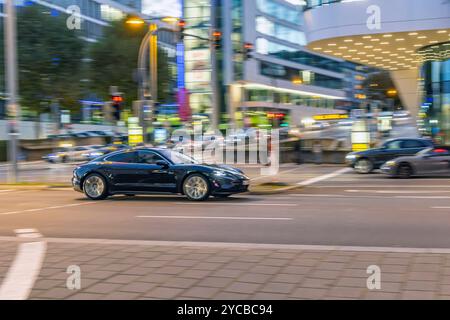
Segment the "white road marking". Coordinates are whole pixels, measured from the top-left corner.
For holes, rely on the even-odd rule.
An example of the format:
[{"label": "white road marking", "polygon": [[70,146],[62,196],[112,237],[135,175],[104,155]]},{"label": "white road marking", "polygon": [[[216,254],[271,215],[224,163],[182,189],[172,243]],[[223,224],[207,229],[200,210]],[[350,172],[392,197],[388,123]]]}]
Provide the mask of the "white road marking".
[{"label": "white road marking", "polygon": [[321,181],[330,179],[338,176],[348,172],[352,170],[351,168],[342,168],[344,169],[340,169],[331,173],[319,176],[303,181],[297,183],[297,185],[303,186],[307,186]]},{"label": "white road marking", "polygon": [[[261,249],[297,250],[328,251],[345,251],[368,252],[386,252],[409,253],[423,253],[450,254],[450,248],[428,248],[406,247],[386,247],[364,246],[319,245],[305,245],[283,244],[246,243],[220,242],[205,242],[183,241],[163,241],[141,240],[130,240],[77,238],[42,238],[42,240],[51,243],[69,243],[86,244],[109,245],[154,246],[196,247],[234,248],[244,250],[260,248]],[[0,241],[24,241],[16,237],[0,236]]]},{"label": "white road marking", "polygon": [[445,207],[440,206],[436,206],[434,207],[430,207],[433,209],[450,209],[450,206],[447,207],[443,206]]},{"label": "white road marking", "polygon": [[381,184],[377,185],[353,185],[350,184],[346,185],[326,185],[318,187],[314,186],[310,188],[364,188],[381,188],[379,187],[386,188],[450,188],[450,185],[390,185],[385,185]]},{"label": "white road marking", "polygon": [[203,203],[189,202],[185,202],[181,203],[176,203],[174,204],[181,205],[208,205],[223,206],[221,205],[228,206],[287,206],[291,207],[298,206],[298,204],[275,203],[236,203],[216,202],[207,202]]},{"label": "white road marking", "polygon": [[0,215],[6,215],[22,213],[37,212],[47,210],[57,209],[71,207],[86,205],[95,204],[100,202],[86,202],[84,203],[79,203],[63,205],[46,207],[40,208],[36,208],[13,211],[5,212],[0,212]]},{"label": "white road marking", "polygon": [[402,194],[402,193],[406,194],[410,194],[431,193],[450,193],[450,190],[447,191],[443,190],[362,190],[353,189],[349,190],[345,190],[345,192],[358,193],[369,193],[390,194]]},{"label": "white road marking", "polygon": [[[254,181],[266,178],[269,179],[277,179],[276,176],[272,176],[263,175],[253,178],[249,179],[252,181]],[[294,168],[287,170],[281,171],[277,174],[279,175],[287,173],[301,169],[297,167],[298,168]]]},{"label": "white road marking", "polygon": [[0,193],[5,192],[10,192],[14,190],[10,189],[7,189],[5,190],[0,190]]},{"label": "white road marking", "polygon": [[136,216],[136,218],[153,218],[174,219],[209,219],[230,220],[294,220],[291,218],[286,218],[280,217],[274,218],[270,217],[264,218],[266,217],[237,217],[229,216],[225,217],[217,216]]},{"label": "white road marking", "polygon": [[410,199],[450,199],[450,196],[395,196],[395,198]]},{"label": "white road marking", "polygon": [[331,194],[297,194],[293,195],[289,195],[281,197],[277,197],[273,198],[279,200],[291,198],[305,197],[309,197],[313,198],[317,197],[319,198],[323,197],[328,198],[326,197],[335,198],[364,198],[387,199],[450,199],[450,196],[392,196],[370,195],[351,195]]},{"label": "white road marking", "polygon": [[[45,255],[46,249],[46,241],[40,241],[38,242],[30,242],[20,244],[17,254],[0,288],[0,300],[23,300],[27,299],[40,272]],[[40,234],[34,229],[19,229],[16,230],[18,237],[24,238],[22,237],[35,238],[40,237]]]}]

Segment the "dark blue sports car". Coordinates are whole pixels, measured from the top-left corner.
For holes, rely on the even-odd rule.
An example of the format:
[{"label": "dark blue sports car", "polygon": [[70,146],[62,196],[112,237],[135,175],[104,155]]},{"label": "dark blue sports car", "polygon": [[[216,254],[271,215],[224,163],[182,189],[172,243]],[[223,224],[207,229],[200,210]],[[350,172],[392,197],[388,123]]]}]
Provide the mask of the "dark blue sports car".
[{"label": "dark blue sports car", "polygon": [[123,194],[131,196],[138,194],[161,193],[175,193],[184,194],[188,199],[196,201],[206,200],[209,196],[226,197],[232,194],[246,192],[249,185],[249,179],[241,170],[225,165],[214,165],[202,164],[187,155],[168,149],[150,148],[139,148],[114,152],[100,157],[78,167],[73,172],[72,184],[76,191],[84,192],[87,197],[94,200],[100,200],[115,194]]}]

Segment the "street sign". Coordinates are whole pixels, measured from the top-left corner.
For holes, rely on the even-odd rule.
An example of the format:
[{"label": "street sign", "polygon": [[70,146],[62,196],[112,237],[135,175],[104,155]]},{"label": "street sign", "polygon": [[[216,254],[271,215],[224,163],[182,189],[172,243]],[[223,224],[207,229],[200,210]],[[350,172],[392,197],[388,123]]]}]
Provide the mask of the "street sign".
[{"label": "street sign", "polygon": [[320,115],[315,115],[314,114],[313,119],[317,121],[324,120],[334,120],[347,119],[350,117],[346,114],[324,114]]},{"label": "street sign", "polygon": [[135,146],[140,143],[143,143],[143,129],[139,124],[139,118],[137,117],[129,117],[128,120],[128,142],[130,146]]}]

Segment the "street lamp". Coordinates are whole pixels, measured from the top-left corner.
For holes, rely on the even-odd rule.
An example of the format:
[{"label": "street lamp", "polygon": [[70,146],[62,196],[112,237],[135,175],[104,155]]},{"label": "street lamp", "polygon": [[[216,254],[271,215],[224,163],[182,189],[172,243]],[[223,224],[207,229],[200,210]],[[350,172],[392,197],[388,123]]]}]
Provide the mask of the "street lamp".
[{"label": "street lamp", "polygon": [[[146,19],[138,17],[129,17],[125,22],[126,24],[134,26],[141,26],[148,22],[149,23],[149,27],[148,31],[142,40],[140,45],[138,57],[138,69],[140,81],[138,91],[138,97],[141,102],[145,100],[149,96],[152,101],[153,107],[157,101],[157,32],[160,30],[175,31],[175,28],[160,27],[154,22],[157,21],[172,24],[180,20],[174,17],[158,17]],[[145,65],[144,60],[147,46],[149,49],[149,74],[150,82],[145,77]],[[144,117],[142,123],[145,138],[146,136],[146,122]],[[146,92],[146,88],[150,87],[150,92]],[[142,104],[140,109],[143,116]]]}]

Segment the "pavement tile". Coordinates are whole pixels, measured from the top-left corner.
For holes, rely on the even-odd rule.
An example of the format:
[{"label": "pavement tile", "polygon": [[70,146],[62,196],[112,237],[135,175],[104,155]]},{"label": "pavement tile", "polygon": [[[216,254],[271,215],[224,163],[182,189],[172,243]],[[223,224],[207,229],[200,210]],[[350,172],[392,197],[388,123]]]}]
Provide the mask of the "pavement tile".
[{"label": "pavement tile", "polygon": [[374,291],[369,291],[364,295],[363,299],[372,300],[394,300],[398,299],[400,295],[397,293],[384,292]]},{"label": "pavement tile", "polygon": [[148,292],[150,290],[159,285],[155,283],[143,282],[135,282],[133,283],[129,283],[125,285],[120,287],[118,290],[123,292],[142,293]]},{"label": "pavement tile", "polygon": [[61,287],[66,285],[66,282],[61,280],[45,279],[38,279],[35,283],[33,289],[38,289],[47,290],[51,288],[58,287],[56,286]]},{"label": "pavement tile", "polygon": [[148,297],[163,299],[172,299],[178,295],[183,291],[183,289],[175,288],[160,287],[156,287],[148,292],[143,296]]},{"label": "pavement tile", "polygon": [[232,278],[222,277],[208,277],[198,282],[198,284],[199,286],[210,287],[222,288],[227,286],[228,285],[233,281]]},{"label": "pavement tile", "polygon": [[212,271],[208,270],[199,270],[191,269],[180,273],[179,276],[181,277],[198,279],[202,279],[206,277],[211,274]]},{"label": "pavement tile", "polygon": [[436,294],[434,292],[430,291],[410,291],[406,290],[401,293],[401,299],[406,300],[431,300],[435,298],[436,296]]},{"label": "pavement tile", "polygon": [[197,264],[193,267],[193,269],[200,270],[216,270],[222,267],[222,264],[218,263],[201,262]]},{"label": "pavement tile", "polygon": [[305,275],[291,274],[287,274],[281,273],[276,275],[270,280],[274,282],[295,283],[298,283],[304,279]]},{"label": "pavement tile", "polygon": [[[237,278],[238,277],[243,273],[243,271],[238,269],[220,269],[210,274],[213,276]],[[253,269],[252,271],[254,271]]]},{"label": "pavement tile", "polygon": [[251,300],[285,300],[289,297],[285,294],[274,293],[264,292],[258,292],[250,297]]},{"label": "pavement tile", "polygon": [[300,287],[311,288],[330,288],[336,280],[334,279],[326,279],[310,278],[306,278],[300,283]]},{"label": "pavement tile", "polygon": [[[162,273],[175,274],[177,273],[169,273],[174,271],[165,267],[161,269],[155,268],[134,267],[133,267],[132,268],[122,271],[122,274],[133,275],[145,275],[153,273],[158,273],[158,272]],[[167,269],[167,273],[166,270],[166,268]]]},{"label": "pavement tile", "polygon": [[213,298],[213,299],[220,300],[248,300],[250,296],[251,295],[246,294],[231,292],[218,292]]},{"label": "pavement tile", "polygon": [[289,262],[290,261],[286,259],[276,258],[267,258],[269,259],[265,259],[259,262],[260,264],[270,266],[277,266],[279,267],[287,265]]},{"label": "pavement tile", "polygon": [[[97,270],[95,271],[86,273],[86,277],[94,279],[106,279],[116,274],[116,272],[114,271]],[[83,269],[81,269],[81,276],[85,275],[84,274]]]},{"label": "pavement tile", "polygon": [[312,288],[297,288],[289,295],[292,297],[298,299],[320,299],[325,296],[328,289]]},{"label": "pavement tile", "polygon": [[264,283],[268,281],[272,276],[272,275],[265,274],[251,273],[244,273],[246,274],[242,274],[238,279],[238,281],[242,282],[255,283]]},{"label": "pavement tile", "polygon": [[125,292],[117,291],[108,294],[102,297],[102,300],[135,300],[139,297],[140,293],[132,292]]},{"label": "pavement tile", "polygon": [[99,300],[104,296],[100,294],[81,292],[83,293],[78,293],[73,295],[68,298],[70,300]]},{"label": "pavement tile", "polygon": [[110,283],[106,283],[105,282],[101,283],[98,283],[88,287],[85,289],[82,291],[88,293],[105,294],[113,292],[121,286],[121,284]]},{"label": "pavement tile", "polygon": [[409,280],[406,284],[404,288],[409,291],[432,291],[436,290],[437,286],[437,284],[436,282],[428,281],[413,281]]},{"label": "pavement tile", "polygon": [[260,291],[265,292],[275,293],[286,294],[290,293],[295,287],[295,284],[289,283],[274,282],[270,282],[266,284],[260,289]]},{"label": "pavement tile", "polygon": [[136,281],[139,277],[140,276],[134,275],[125,275],[120,274],[116,275],[107,279],[107,282],[112,283],[126,284],[129,283]]},{"label": "pavement tile", "polygon": [[339,276],[341,272],[340,270],[314,270],[314,271],[308,274],[308,276],[315,278],[326,279],[337,279]]},{"label": "pavement tile", "polygon": [[328,295],[333,297],[350,298],[361,298],[367,289],[367,288],[344,287],[343,287],[335,286],[331,288],[327,294]]},{"label": "pavement tile", "polygon": [[248,294],[252,294],[256,292],[261,286],[260,284],[251,283],[243,282],[234,282],[226,288],[225,291],[239,293]]},{"label": "pavement tile", "polygon": [[72,295],[76,293],[76,291],[70,290],[66,288],[62,288],[58,287],[57,288],[53,288],[49,290],[45,290],[42,292],[36,295],[36,297],[42,298],[59,299],[65,299]]},{"label": "pavement tile", "polygon": [[183,288],[185,289],[194,286],[198,281],[198,279],[188,278],[173,277],[164,282],[164,286],[166,287]]},{"label": "pavement tile", "polygon": [[212,299],[213,296],[218,293],[219,289],[210,287],[205,287],[195,286],[183,292],[184,296],[196,298],[201,299]]}]

